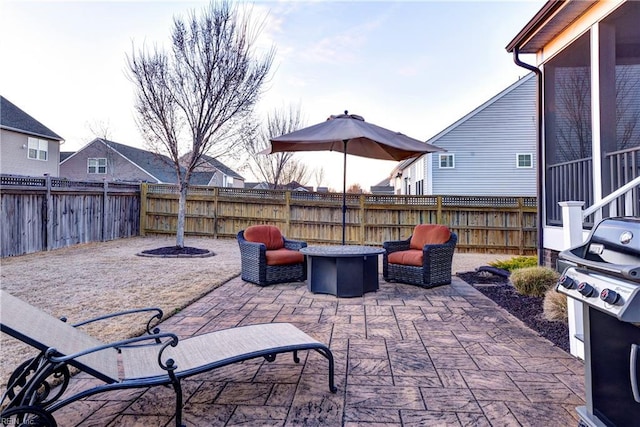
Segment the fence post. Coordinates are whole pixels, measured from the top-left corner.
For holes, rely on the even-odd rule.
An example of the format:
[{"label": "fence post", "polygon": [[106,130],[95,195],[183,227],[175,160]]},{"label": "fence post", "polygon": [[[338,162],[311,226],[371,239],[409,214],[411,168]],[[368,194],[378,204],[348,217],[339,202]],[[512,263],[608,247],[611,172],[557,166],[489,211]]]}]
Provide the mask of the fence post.
[{"label": "fence post", "polygon": [[51,177],[49,174],[45,174],[46,192],[46,197],[45,201],[46,207],[46,237],[46,242],[45,246],[47,251],[51,251],[53,244],[53,203],[51,189]]},{"label": "fence post", "polygon": [[214,187],[213,191],[214,199],[214,214],[213,212],[214,218],[214,238],[217,239],[218,237],[218,219],[219,197],[219,187]]},{"label": "fence post", "polygon": [[519,255],[524,255],[524,236],[525,238],[524,231],[524,200],[521,196],[516,200],[518,200],[518,221],[520,230],[519,231]]},{"label": "fence post", "polygon": [[103,181],[103,189],[102,212],[102,225],[101,240],[102,242],[106,241],[107,231],[107,211],[108,205],[107,201],[108,195],[108,183],[105,178]]},{"label": "fence post", "polygon": [[438,224],[442,224],[442,197],[443,196],[439,195],[437,197],[437,203],[436,222]]},{"label": "fence post", "polygon": [[360,204],[360,244],[364,245],[366,242],[365,238],[366,236],[366,225],[365,221],[366,217],[365,206],[365,196],[364,194],[360,194],[359,200]]},{"label": "fence post", "polygon": [[145,236],[146,224],[146,219],[147,215],[146,212],[147,208],[147,204],[148,184],[146,183],[141,183],[140,192],[140,223],[139,228],[140,236]]},{"label": "fence post", "polygon": [[286,202],[285,211],[286,216],[285,219],[285,235],[291,235],[290,231],[291,209],[291,192],[292,191],[288,190],[285,193],[285,204]]}]

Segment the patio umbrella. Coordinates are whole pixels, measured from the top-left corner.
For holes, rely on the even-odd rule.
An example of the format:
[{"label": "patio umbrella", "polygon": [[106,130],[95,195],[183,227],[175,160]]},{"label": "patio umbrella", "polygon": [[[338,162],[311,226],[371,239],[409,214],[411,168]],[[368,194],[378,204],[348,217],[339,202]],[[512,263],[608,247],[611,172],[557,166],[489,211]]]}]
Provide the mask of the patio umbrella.
[{"label": "patio umbrella", "polygon": [[347,154],[376,159],[399,161],[429,153],[445,150],[410,137],[398,132],[395,132],[367,122],[360,116],[351,114],[346,110],[344,114],[331,116],[324,122],[270,139],[271,147],[262,152],[266,154],[279,152],[302,151],[335,151],[344,153],[343,176],[342,237],[342,244],[345,245],[346,199],[346,164]]}]

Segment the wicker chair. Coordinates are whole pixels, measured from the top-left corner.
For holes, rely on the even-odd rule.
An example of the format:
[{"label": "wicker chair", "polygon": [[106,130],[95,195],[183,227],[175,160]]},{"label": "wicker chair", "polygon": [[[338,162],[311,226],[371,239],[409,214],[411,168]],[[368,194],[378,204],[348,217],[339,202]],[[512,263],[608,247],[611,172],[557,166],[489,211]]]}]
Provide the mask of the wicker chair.
[{"label": "wicker chair", "polygon": [[306,242],[286,239],[277,227],[268,225],[257,225],[238,232],[237,238],[241,253],[242,279],[263,286],[285,282],[304,281],[307,275],[305,257],[298,250],[307,246]]},{"label": "wicker chair", "polygon": [[386,251],[383,255],[383,277],[388,282],[398,282],[416,285],[428,288],[451,283],[451,276],[452,260],[458,236],[443,225],[420,224],[416,226],[412,235],[406,240],[384,242],[383,246]]}]

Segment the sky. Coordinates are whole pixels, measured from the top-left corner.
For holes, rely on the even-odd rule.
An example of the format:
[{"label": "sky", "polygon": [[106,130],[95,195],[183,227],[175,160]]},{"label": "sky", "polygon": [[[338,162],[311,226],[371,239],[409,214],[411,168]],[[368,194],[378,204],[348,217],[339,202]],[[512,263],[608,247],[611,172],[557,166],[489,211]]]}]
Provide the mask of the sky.
[{"label": "sky", "polygon": [[[261,117],[275,110],[299,105],[307,126],[323,121],[331,114],[340,114],[346,110],[380,126],[426,141],[525,75],[528,71],[515,65],[505,47],[544,4],[544,0],[464,1],[342,1],[256,1],[251,12],[264,23],[257,42],[257,48],[275,47],[276,55],[270,78],[256,110]],[[199,11],[206,5],[206,1],[50,1],[0,0],[0,94],[64,138],[63,151],[76,151],[95,137],[90,128],[107,127],[112,141],[146,149],[135,123],[134,88],[126,75],[126,56],[143,45],[163,44],[168,41],[174,15],[185,17],[193,10]],[[390,174],[397,163],[347,156],[347,186],[356,183],[367,190]],[[296,154],[312,170],[322,168],[325,174],[321,185],[342,189],[342,154],[321,152]],[[220,159],[250,181],[257,179],[230,159]],[[523,56],[526,62],[534,63],[536,59]],[[307,184],[318,185],[313,179]]]}]

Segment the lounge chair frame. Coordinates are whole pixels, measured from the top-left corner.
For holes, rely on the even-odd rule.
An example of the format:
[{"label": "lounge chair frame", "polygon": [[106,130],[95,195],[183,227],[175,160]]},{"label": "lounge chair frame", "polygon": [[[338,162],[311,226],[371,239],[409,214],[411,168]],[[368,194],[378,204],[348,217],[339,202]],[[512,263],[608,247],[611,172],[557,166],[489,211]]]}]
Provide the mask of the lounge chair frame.
[{"label": "lounge chair frame", "polygon": [[[272,363],[278,354],[292,352],[294,362],[299,364],[298,350],[315,350],[329,361],[329,390],[334,394],[337,390],[334,384],[334,358],[329,348],[288,323],[268,323],[231,328],[181,340],[175,334],[162,332],[155,325],[163,318],[163,311],[157,308],[138,309],[109,314],[71,325],[67,324],[65,319],[57,319],[0,289],[1,314],[0,330],[40,351],[39,355],[21,364],[10,377],[1,401],[3,422],[28,425],[57,426],[52,413],[80,399],[107,391],[163,385],[172,385],[176,395],[175,426],[182,426],[182,379],[234,363],[261,357]],[[40,316],[36,324],[46,324],[48,328],[62,333],[69,332],[83,342],[99,342],[76,327],[117,317],[150,312],[145,335],[120,341],[89,346],[68,354],[58,349],[41,336],[33,338],[33,316]],[[106,382],[61,399],[71,379],[69,365]],[[194,364],[178,352],[181,346],[188,350],[190,346],[211,347],[211,360],[204,363]],[[117,354],[119,367],[107,366],[104,371],[96,365],[96,360],[86,359],[106,353]],[[231,344],[246,337],[253,341],[243,346],[245,351],[222,350],[216,355],[216,343]],[[134,366],[138,360],[147,360],[156,359],[157,366]],[[31,317],[30,323],[14,317],[19,311]],[[127,377],[127,368],[133,372],[140,372],[139,376]],[[115,377],[108,369],[115,369],[120,373]]]}]

